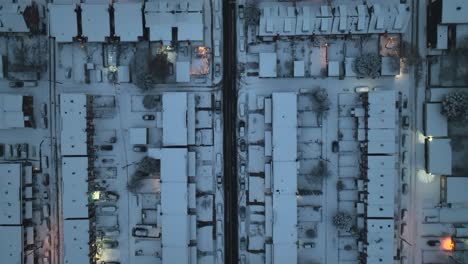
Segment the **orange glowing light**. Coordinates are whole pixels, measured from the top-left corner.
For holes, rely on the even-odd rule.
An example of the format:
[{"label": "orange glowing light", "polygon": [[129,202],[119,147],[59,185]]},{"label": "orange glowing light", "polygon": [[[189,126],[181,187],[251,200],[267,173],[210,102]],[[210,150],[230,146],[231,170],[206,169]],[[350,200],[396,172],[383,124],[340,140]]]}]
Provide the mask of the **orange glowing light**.
[{"label": "orange glowing light", "polygon": [[455,245],[451,237],[449,237],[444,239],[443,238],[441,245],[441,246],[443,250],[447,250],[451,251],[454,250],[455,246]]}]

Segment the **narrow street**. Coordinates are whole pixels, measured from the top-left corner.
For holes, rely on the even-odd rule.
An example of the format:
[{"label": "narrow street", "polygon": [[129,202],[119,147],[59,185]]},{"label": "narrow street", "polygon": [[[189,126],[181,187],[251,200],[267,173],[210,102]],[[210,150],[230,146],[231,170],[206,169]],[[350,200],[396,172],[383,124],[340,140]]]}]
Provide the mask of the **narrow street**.
[{"label": "narrow street", "polygon": [[224,56],[223,89],[224,87],[223,96],[224,142],[224,190],[225,208],[224,212],[225,220],[224,232],[225,246],[225,263],[238,263],[237,207],[237,163],[236,134],[236,126],[235,124],[237,112],[236,71],[236,29],[235,2],[228,1],[224,1],[223,9],[224,45]]}]

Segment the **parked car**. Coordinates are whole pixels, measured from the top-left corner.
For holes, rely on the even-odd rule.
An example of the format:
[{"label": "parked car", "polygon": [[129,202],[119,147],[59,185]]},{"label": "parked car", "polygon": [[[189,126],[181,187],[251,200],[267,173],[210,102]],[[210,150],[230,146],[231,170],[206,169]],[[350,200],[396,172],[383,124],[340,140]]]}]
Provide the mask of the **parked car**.
[{"label": "parked car", "polygon": [[408,176],[408,169],[405,167],[403,167],[401,171],[401,178],[403,182],[407,182],[408,178],[407,180]]},{"label": "parked car", "polygon": [[142,145],[137,145],[133,147],[133,151],[136,152],[145,152],[147,151],[147,147]]},{"label": "parked car", "polygon": [[100,148],[101,151],[111,151],[113,150],[113,146],[111,145],[101,145]]},{"label": "parked car", "polygon": [[104,191],[106,192],[102,192],[102,198],[103,198],[109,201],[117,201],[119,198],[120,197],[119,194],[113,191]]},{"label": "parked car", "polygon": [[115,162],[114,161],[114,159],[110,158],[104,158],[100,161],[102,161],[102,163],[107,164]]},{"label": "parked car", "polygon": [[106,206],[101,206],[99,207],[99,211],[102,213],[113,213],[117,211],[117,207],[113,205],[104,205]]},{"label": "parked car", "polygon": [[49,179],[50,177],[48,173],[44,173],[43,176],[42,183],[44,186],[48,186],[49,184]]},{"label": "parked car", "polygon": [[406,220],[406,217],[408,213],[408,210],[406,209],[401,209],[401,216],[400,214],[401,220]]},{"label": "parked car", "polygon": [[148,121],[155,120],[155,116],[151,114],[147,114],[143,115],[142,119],[146,121]]},{"label": "parked car", "polygon": [[402,186],[402,192],[405,196],[408,192],[408,184],[406,183],[405,182]]},{"label": "parked car", "polygon": [[223,183],[222,175],[219,173],[217,176],[217,183],[218,187],[221,187]]},{"label": "parked car", "polygon": [[109,139],[109,143],[116,143],[117,141],[117,137],[114,136]]},{"label": "parked car", "polygon": [[115,237],[119,236],[120,232],[117,228],[111,228],[113,229],[103,230],[97,230],[97,236],[104,237]]},{"label": "parked car", "polygon": [[357,86],[359,87],[355,87],[355,92],[358,93],[365,93],[369,92],[369,87],[367,86]]},{"label": "parked car", "polygon": [[440,241],[438,240],[428,240],[427,243],[428,246],[432,246],[432,247],[436,246],[440,246]]},{"label": "parked car", "polygon": [[118,241],[112,240],[102,240],[101,243],[102,248],[106,249],[110,249],[117,248],[119,244]]},{"label": "parked car", "polygon": [[307,243],[303,243],[303,248],[315,248],[315,243],[313,242],[305,242]]},{"label": "parked car", "polygon": [[37,85],[37,81],[10,81],[9,84],[10,87],[13,88],[33,87],[36,87]]},{"label": "parked car", "polygon": [[337,153],[335,152],[339,152],[339,145],[338,141],[333,141],[332,144],[332,152]]},{"label": "parked car", "polygon": [[244,137],[245,135],[245,123],[244,121],[240,121],[239,124],[239,137]]},{"label": "parked car", "polygon": [[409,128],[410,124],[409,120],[409,116],[403,116],[402,121],[402,127],[405,129]]},{"label": "parked car", "polygon": [[217,63],[215,65],[215,75],[216,77],[220,76],[220,65],[221,64]]},{"label": "parked car", "polygon": [[239,106],[239,113],[240,117],[244,117],[245,115],[245,105],[244,103],[240,103]]},{"label": "parked car", "polygon": [[240,151],[243,152],[245,152],[247,148],[247,146],[245,140],[241,139],[239,142]]},{"label": "parked car", "polygon": [[243,19],[244,17],[244,5],[239,5],[238,8],[238,14],[240,19]]},{"label": "parked car", "polygon": [[138,227],[134,227],[132,230],[132,235],[135,237],[147,237],[149,233],[149,232],[146,228]]}]

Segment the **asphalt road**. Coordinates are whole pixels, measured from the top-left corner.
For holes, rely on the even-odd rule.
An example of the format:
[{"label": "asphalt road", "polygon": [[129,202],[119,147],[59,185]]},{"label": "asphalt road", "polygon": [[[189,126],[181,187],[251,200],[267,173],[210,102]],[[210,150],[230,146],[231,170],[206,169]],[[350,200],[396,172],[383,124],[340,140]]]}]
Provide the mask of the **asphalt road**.
[{"label": "asphalt road", "polygon": [[225,224],[224,229],[225,263],[238,263],[238,221],[237,214],[238,210],[237,195],[237,158],[236,135],[237,100],[236,77],[236,17],[235,2],[229,1],[224,1],[223,6],[223,61],[224,65],[223,70],[223,107],[224,133],[223,137],[224,165],[224,208]]}]

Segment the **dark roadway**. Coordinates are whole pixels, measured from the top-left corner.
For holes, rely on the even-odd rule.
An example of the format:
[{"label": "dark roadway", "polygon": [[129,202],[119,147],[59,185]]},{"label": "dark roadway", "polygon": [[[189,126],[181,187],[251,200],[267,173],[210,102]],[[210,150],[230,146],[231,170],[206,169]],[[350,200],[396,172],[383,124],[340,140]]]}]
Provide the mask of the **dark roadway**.
[{"label": "dark roadway", "polygon": [[223,109],[224,131],[223,139],[224,163],[224,211],[225,223],[224,227],[225,263],[238,263],[238,224],[237,179],[237,157],[236,134],[237,100],[236,77],[237,62],[236,59],[236,8],[235,1],[224,0],[223,3],[223,63]]}]

